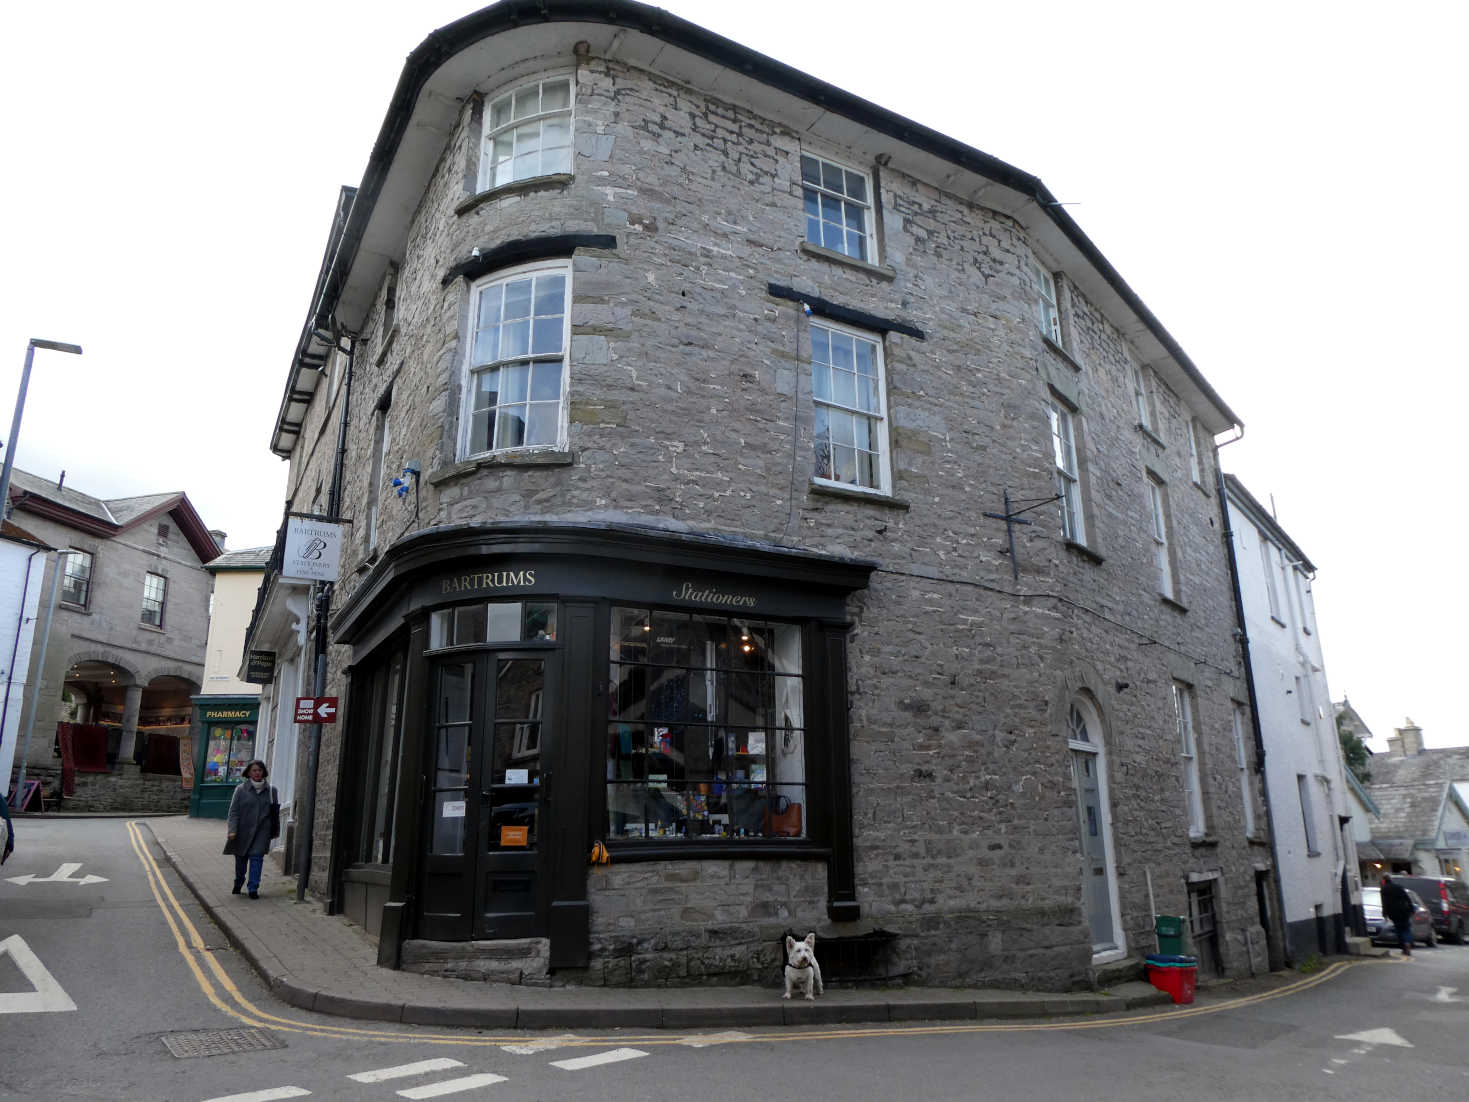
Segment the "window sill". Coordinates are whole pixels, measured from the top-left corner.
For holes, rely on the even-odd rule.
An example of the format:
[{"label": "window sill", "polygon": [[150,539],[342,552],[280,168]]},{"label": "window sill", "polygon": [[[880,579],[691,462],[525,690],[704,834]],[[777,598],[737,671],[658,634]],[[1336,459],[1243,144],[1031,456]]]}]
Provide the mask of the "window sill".
[{"label": "window sill", "polygon": [[886,281],[892,281],[896,279],[897,272],[892,268],[864,261],[830,249],[803,240],[798,244],[799,251],[806,255],[852,268]]},{"label": "window sill", "polygon": [[1306,854],[1308,858],[1317,858],[1322,856],[1322,851],[1308,849]]},{"label": "window sill", "polygon": [[1160,595],[1161,602],[1166,606],[1181,614],[1187,614],[1189,610],[1185,605],[1174,599],[1166,595]]},{"label": "window sill", "polygon": [[1202,835],[1189,835],[1189,841],[1190,845],[1195,848],[1217,848],[1219,844],[1219,839],[1215,836],[1206,833]]},{"label": "window sill", "polygon": [[166,634],[166,629],[162,627],[140,622],[139,627],[145,630],[162,634]]},{"label": "window sill", "polygon": [[1139,422],[1135,425],[1136,430],[1159,448],[1166,450],[1166,443],[1149,427]]},{"label": "window sill", "polygon": [[431,472],[427,475],[427,480],[431,485],[438,486],[484,469],[510,467],[546,467],[574,465],[575,459],[571,450],[546,449],[538,450],[511,451],[462,461]]},{"label": "window sill", "polygon": [[1062,542],[1068,551],[1096,565],[1101,565],[1105,560],[1104,556],[1085,545],[1069,539]]},{"label": "window sill", "polygon": [[1278,627],[1286,628],[1287,624],[1276,616],[1272,614],[1270,618]]},{"label": "window sill", "polygon": [[399,331],[398,327],[395,323],[385,335],[379,348],[374,357],[374,364],[380,366],[384,363],[392,349]]},{"label": "window sill", "polygon": [[707,858],[783,858],[830,859],[831,848],[814,843],[808,839],[792,839],[787,841],[763,839],[732,842],[711,839],[707,842],[694,839],[672,842],[661,840],[635,841],[607,840],[607,848],[614,864],[662,860],[687,860]]},{"label": "window sill", "polygon": [[1247,844],[1255,846],[1267,846],[1271,843],[1268,836],[1257,831],[1251,834],[1247,834],[1245,837]]},{"label": "window sill", "polygon": [[864,502],[905,511],[910,509],[910,504],[906,501],[878,491],[870,491],[829,484],[812,480],[807,490],[811,494]]},{"label": "window sill", "polygon": [[1042,332],[1041,336],[1043,343],[1047,349],[1060,358],[1069,366],[1078,373],[1082,372],[1083,368],[1070,354],[1049,336]]},{"label": "window sill", "polygon": [[90,615],[89,606],[76,604],[64,601],[58,602],[60,608],[73,613],[85,615]]},{"label": "window sill", "polygon": [[506,196],[524,194],[547,190],[563,190],[571,184],[573,176],[570,172],[537,177],[501,185],[475,194],[459,202],[454,209],[455,215],[462,217],[484,204]]},{"label": "window sill", "polygon": [[1207,486],[1202,481],[1194,480],[1193,485],[1198,491],[1206,497],[1210,497],[1211,495]]}]

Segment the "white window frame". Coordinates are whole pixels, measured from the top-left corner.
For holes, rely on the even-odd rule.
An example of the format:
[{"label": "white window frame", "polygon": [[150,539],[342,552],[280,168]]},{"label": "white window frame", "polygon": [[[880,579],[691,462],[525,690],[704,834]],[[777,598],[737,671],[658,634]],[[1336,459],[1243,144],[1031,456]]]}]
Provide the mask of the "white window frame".
[{"label": "white window frame", "polygon": [[1290,576],[1292,569],[1289,564],[1284,549],[1277,549],[1275,558],[1279,568],[1281,592],[1281,613],[1280,618],[1283,625],[1290,627],[1290,607],[1292,602],[1290,582]]},{"label": "white window frame", "polygon": [[1203,487],[1203,465],[1198,437],[1201,425],[1194,418],[1188,422],[1187,428],[1189,451],[1190,473],[1193,483],[1197,486]]},{"label": "white window frame", "polygon": [[1255,834],[1256,826],[1253,787],[1249,771],[1249,761],[1245,738],[1245,707],[1236,701],[1232,710],[1232,726],[1237,758],[1243,805],[1243,823],[1245,837],[1251,837]]},{"label": "white window frame", "polygon": [[1193,689],[1184,683],[1175,680],[1172,684],[1172,696],[1178,737],[1181,769],[1188,820],[1188,830],[1190,838],[1203,838],[1206,828],[1201,782],[1201,772],[1198,757]]},{"label": "white window frame", "polygon": [[[573,72],[544,73],[532,80],[518,82],[513,86],[485,99],[479,149],[478,188],[481,192],[542,176],[573,173],[575,157],[575,116],[576,82]],[[564,118],[566,127],[566,156],[564,166],[557,161],[547,167],[540,144],[546,138],[546,124]],[[523,136],[522,131],[537,126],[537,156],[534,171],[517,172],[515,166],[518,158],[529,155],[518,152]],[[568,88],[566,105],[547,109],[541,108],[546,85],[565,82]],[[515,100],[533,89],[536,94],[536,110],[515,117]],[[497,161],[494,154],[496,140],[508,136],[511,142],[511,156]],[[496,108],[508,102],[511,112],[498,125],[495,120]],[[508,164],[510,168],[503,176],[496,170],[499,164]]]},{"label": "white window frame", "polygon": [[[94,558],[91,552],[80,549],[73,548],[65,551],[59,564],[62,574],[60,593],[60,600],[64,603],[83,608],[89,607]],[[78,579],[83,587],[82,599],[78,601],[70,600],[66,595],[69,587],[73,581]],[[85,563],[85,572],[72,570],[74,556],[78,563]]]},{"label": "white window frame", "polygon": [[[887,414],[884,350],[881,335],[821,318],[813,318],[809,327],[810,359],[813,411],[812,439],[813,483],[882,495],[891,493],[889,430]],[[865,419],[870,425],[870,439],[876,485],[836,478],[831,428],[833,414],[840,418]],[[855,342],[862,342],[872,347],[876,376],[873,386],[874,410],[863,409],[860,404],[846,404],[838,399],[835,387],[842,369],[830,351],[832,336]],[[827,333],[827,360],[818,360],[817,330]],[[858,442],[854,431],[849,437],[854,448]],[[828,375],[831,381],[823,385],[822,374]],[[824,457],[821,449],[824,437],[827,449]],[[858,396],[855,384],[852,397],[856,403]],[[827,426],[824,435],[822,429],[823,420]],[[831,473],[824,475],[818,472],[824,469]]]},{"label": "white window frame", "polygon": [[[876,264],[873,180],[871,174],[818,152],[802,150],[799,163],[805,240],[810,244],[867,263]],[[833,235],[826,233],[826,226],[839,226],[841,231],[840,248],[829,242]],[[842,220],[839,224],[827,219],[832,204],[839,206]],[[860,231],[854,229],[849,221],[854,211],[860,212],[862,224]],[[859,198],[852,194],[853,178],[860,182],[864,196]],[[817,180],[808,179],[808,172],[813,165],[817,166]],[[852,234],[856,234],[856,251],[853,251]],[[841,172],[840,182],[833,178],[836,172]],[[814,200],[816,213],[811,212]]]},{"label": "white window frame", "polygon": [[1159,576],[1159,590],[1161,595],[1171,600],[1176,600],[1177,588],[1172,558],[1165,483],[1150,471],[1146,478],[1152,523],[1151,537],[1154,545],[1154,554]]},{"label": "white window frame", "polygon": [[[572,296],[572,263],[564,259],[527,264],[496,272],[477,282],[471,287],[466,345],[461,376],[461,420],[458,451],[461,460],[498,454],[566,449],[568,441],[570,311]],[[473,449],[476,415],[476,379],[483,372],[560,363],[555,440],[495,446],[497,431],[493,424],[487,432],[485,448]],[[493,355],[480,360],[481,309],[486,297],[514,283],[532,279],[532,310],[536,278],[557,275],[564,279],[559,352],[534,353],[528,337],[526,351],[508,356]],[[527,402],[497,403],[497,410]],[[533,322],[527,318],[528,333],[534,334]],[[549,405],[550,399],[540,399],[534,404]]]},{"label": "white window frame", "polygon": [[1279,598],[1274,577],[1274,566],[1271,545],[1262,536],[1259,540],[1260,557],[1271,619],[1283,624],[1279,602]]},{"label": "white window frame", "polygon": [[1294,675],[1295,693],[1297,698],[1298,714],[1302,724],[1309,726],[1315,721],[1315,709],[1309,674]]},{"label": "white window frame", "polygon": [[1042,334],[1048,338],[1059,347],[1061,343],[1060,314],[1056,285],[1053,275],[1033,256],[1029,262],[1036,296],[1035,306],[1037,323]]},{"label": "white window frame", "polygon": [[1312,634],[1313,606],[1308,599],[1310,594],[1309,581],[1301,570],[1296,570],[1293,574],[1296,591],[1296,597],[1299,608],[1302,632],[1308,635]]},{"label": "white window frame", "polygon": [[1303,820],[1304,836],[1308,857],[1320,856],[1314,820],[1313,802],[1310,790],[1310,777],[1304,774],[1296,774],[1297,785]]},{"label": "white window frame", "polygon": [[[160,629],[164,627],[167,592],[167,577],[151,571],[145,573],[144,583],[140,613],[140,623]],[[150,609],[155,611],[156,621],[149,618]],[[150,595],[150,589],[157,588],[156,596]],[[155,587],[151,585],[155,580],[159,584]]]},{"label": "white window frame", "polygon": [[1137,364],[1132,364],[1132,370],[1135,412],[1138,418],[1138,425],[1150,433],[1154,431],[1153,394],[1147,378],[1147,369]]},{"label": "white window frame", "polygon": [[1063,538],[1077,544],[1086,545],[1086,520],[1081,490],[1080,469],[1076,443],[1075,414],[1061,402],[1053,398],[1046,403],[1057,492],[1060,499]]},{"label": "white window frame", "polygon": [[369,556],[376,551],[379,544],[378,523],[380,518],[383,484],[387,474],[387,456],[390,444],[388,416],[391,406],[391,388],[388,388],[374,411],[374,444],[368,494],[367,549]]}]

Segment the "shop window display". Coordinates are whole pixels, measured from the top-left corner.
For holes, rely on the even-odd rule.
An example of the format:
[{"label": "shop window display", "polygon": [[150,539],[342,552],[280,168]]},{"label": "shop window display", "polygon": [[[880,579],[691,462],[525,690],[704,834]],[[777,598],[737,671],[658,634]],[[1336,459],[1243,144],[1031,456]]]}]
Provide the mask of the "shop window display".
[{"label": "shop window display", "polygon": [[237,781],[242,778],[245,766],[254,758],[254,728],[249,726],[211,726],[204,761],[203,781],[207,783],[220,783]]},{"label": "shop window display", "polygon": [[607,836],[614,839],[710,840],[806,837],[805,738],[799,626],[790,624],[647,609],[615,608],[612,615],[610,705],[607,760]]}]

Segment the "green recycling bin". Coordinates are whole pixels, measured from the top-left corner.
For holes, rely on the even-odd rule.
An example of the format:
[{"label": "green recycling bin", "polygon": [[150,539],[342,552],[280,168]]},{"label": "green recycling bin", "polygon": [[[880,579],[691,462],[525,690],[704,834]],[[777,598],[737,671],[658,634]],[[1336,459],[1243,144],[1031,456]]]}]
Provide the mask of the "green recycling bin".
[{"label": "green recycling bin", "polygon": [[1182,916],[1155,914],[1155,931],[1158,942],[1158,953],[1166,955],[1181,955],[1184,951],[1184,932],[1186,919]]}]

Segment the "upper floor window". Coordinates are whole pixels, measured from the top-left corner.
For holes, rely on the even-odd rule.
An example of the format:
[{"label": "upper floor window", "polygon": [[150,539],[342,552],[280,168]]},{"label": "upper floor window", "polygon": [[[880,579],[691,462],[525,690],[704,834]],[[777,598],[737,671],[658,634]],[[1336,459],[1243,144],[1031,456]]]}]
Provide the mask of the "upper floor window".
[{"label": "upper floor window", "polygon": [[1160,592],[1165,598],[1176,599],[1176,584],[1173,568],[1165,485],[1149,472],[1147,481],[1152,527],[1151,535],[1154,546]]},{"label": "upper floor window", "polygon": [[867,176],[832,162],[807,154],[801,154],[802,181],[807,241],[863,261],[873,261],[869,244],[871,232],[871,189]]},{"label": "upper floor window", "polygon": [[537,81],[517,88],[491,101],[486,111],[479,177],[480,191],[514,182],[545,175],[571,172],[573,83],[569,75]]},{"label": "upper floor window", "polygon": [[1055,281],[1052,274],[1032,258],[1030,266],[1036,293],[1037,321],[1043,335],[1059,346],[1061,341],[1060,319]]},{"label": "upper floor window", "polygon": [[1201,428],[1197,420],[1190,420],[1187,427],[1187,431],[1189,450],[1190,474],[1194,485],[1203,486],[1204,469],[1199,442],[1199,435]]},{"label": "upper floor window", "polygon": [[1153,397],[1146,370],[1140,366],[1133,365],[1132,374],[1135,408],[1139,426],[1151,432],[1154,428]]},{"label": "upper floor window", "polygon": [[1281,611],[1279,597],[1274,576],[1274,567],[1270,543],[1261,538],[1258,545],[1270,614],[1277,622],[1281,622]]},{"label": "upper floor window", "polygon": [[470,347],[465,370],[462,455],[470,456],[519,448],[564,446],[566,438],[566,392],[570,263],[561,261],[514,270],[476,285],[472,298]]},{"label": "upper floor window", "polygon": [[92,555],[84,551],[70,550],[65,553],[60,597],[63,602],[84,607],[88,604],[90,593],[90,581],[92,570]]},{"label": "upper floor window", "polygon": [[150,572],[145,574],[142,602],[141,623],[162,629],[163,623],[167,581],[164,576]]},{"label": "upper floor window", "polygon": [[878,340],[854,330],[813,322],[810,327],[813,406],[814,479],[883,492],[889,490],[887,428],[885,421],[882,346]]},{"label": "upper floor window", "polygon": [[1175,681],[1172,686],[1172,693],[1179,744],[1189,832],[1191,837],[1202,837],[1205,831],[1205,820],[1201,784],[1201,772],[1196,739],[1193,692],[1191,686]]},{"label": "upper floor window", "polygon": [[1253,836],[1255,832],[1255,812],[1253,786],[1249,770],[1249,757],[1247,752],[1245,735],[1246,713],[1243,705],[1235,703],[1233,707],[1232,718],[1233,735],[1243,803],[1243,822],[1245,836]]},{"label": "upper floor window", "polygon": [[1086,533],[1080,486],[1073,413],[1057,401],[1051,400],[1047,408],[1050,428],[1057,492],[1060,499],[1064,538],[1078,544],[1084,544]]}]

